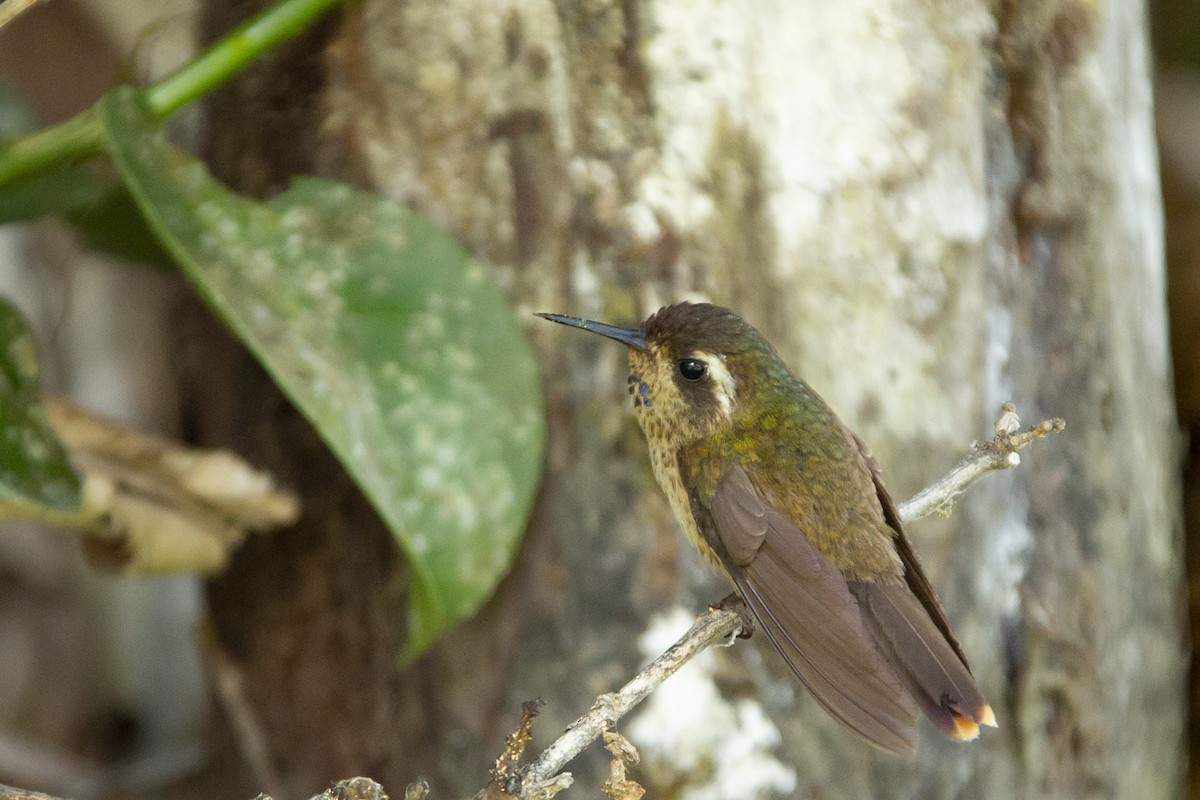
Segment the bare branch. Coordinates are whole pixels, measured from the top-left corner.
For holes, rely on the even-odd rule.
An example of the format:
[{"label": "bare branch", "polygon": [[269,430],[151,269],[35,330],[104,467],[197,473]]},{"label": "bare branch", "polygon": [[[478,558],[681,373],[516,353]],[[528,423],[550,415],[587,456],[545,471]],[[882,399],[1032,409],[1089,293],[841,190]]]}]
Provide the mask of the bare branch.
[{"label": "bare branch", "polygon": [[613,725],[691,658],[712,645],[730,638],[740,630],[739,616],[734,610],[714,609],[700,616],[685,635],[615,693],[601,695],[587,713],[570,726],[566,732],[521,772],[521,783],[514,795],[521,798],[528,797],[528,788],[547,783],[572,759]]},{"label": "bare branch", "polygon": [[0,785],[0,800],[59,800],[53,796],[37,792],[25,790],[4,785]]},{"label": "bare branch", "polygon": [[975,481],[988,472],[1012,468],[1020,464],[1019,450],[1036,440],[1065,429],[1065,421],[1060,418],[1053,418],[1042,422],[1023,432],[1019,432],[1020,421],[1010,400],[1003,404],[995,425],[995,435],[990,441],[974,443],[972,451],[955,465],[946,475],[931,484],[897,508],[904,522],[911,522],[933,513],[949,516],[956,499]]}]

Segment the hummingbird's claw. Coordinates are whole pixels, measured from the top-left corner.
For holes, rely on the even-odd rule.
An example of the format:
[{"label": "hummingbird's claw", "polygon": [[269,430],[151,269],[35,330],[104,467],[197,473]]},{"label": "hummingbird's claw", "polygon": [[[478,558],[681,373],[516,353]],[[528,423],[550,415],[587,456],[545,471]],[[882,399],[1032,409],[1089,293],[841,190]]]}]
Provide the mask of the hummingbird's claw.
[{"label": "hummingbird's claw", "polygon": [[736,638],[749,639],[753,635],[756,625],[753,613],[740,595],[734,592],[709,608],[716,610],[729,610],[738,613],[740,628]]}]

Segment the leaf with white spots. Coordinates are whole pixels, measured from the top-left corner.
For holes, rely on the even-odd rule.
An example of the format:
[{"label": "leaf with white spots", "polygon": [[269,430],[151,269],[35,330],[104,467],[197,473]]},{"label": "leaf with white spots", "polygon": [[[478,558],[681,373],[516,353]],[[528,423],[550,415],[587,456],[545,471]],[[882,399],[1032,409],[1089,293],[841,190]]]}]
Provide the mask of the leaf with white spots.
[{"label": "leaf with white spots", "polygon": [[0,299],[0,418],[3,428],[0,438],[0,516],[48,517],[76,512],[80,505],[80,482],[69,464],[66,451],[47,422],[42,405],[38,366],[32,336],[24,320],[14,306],[6,300]]},{"label": "leaf with white spots", "polygon": [[312,422],[376,507],[409,558],[414,585],[408,656],[421,652],[445,627],[477,610],[514,558],[539,477],[544,436],[542,398],[534,360],[502,293],[451,238],[400,205],[335,182],[304,177],[285,193],[263,204],[237,196],[215,183],[201,164],[170,145],[131,91],[118,91],[104,100],[100,109],[111,153],[147,219],[194,285]]}]

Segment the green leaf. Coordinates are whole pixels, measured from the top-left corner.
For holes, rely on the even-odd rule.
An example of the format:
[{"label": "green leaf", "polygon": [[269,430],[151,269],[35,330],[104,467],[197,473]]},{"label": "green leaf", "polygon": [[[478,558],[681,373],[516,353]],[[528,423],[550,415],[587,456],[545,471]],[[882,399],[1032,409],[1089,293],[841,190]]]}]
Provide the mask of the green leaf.
[{"label": "green leaf", "polygon": [[544,436],[542,399],[535,363],[502,293],[452,239],[401,206],[333,181],[299,179],[288,192],[265,203],[251,202],[216,184],[201,164],[170,145],[132,90],[118,90],[101,102],[101,113],[112,155],[147,219],[210,305],[249,347],[326,440],[385,519],[410,560],[414,584],[408,657],[420,653],[445,627],[477,610],[514,558],[539,477]]},{"label": "green leaf", "polygon": [[76,226],[89,248],[152,266],[166,267],[173,263],[147,225],[138,207],[120,177],[108,165],[90,164],[83,165],[65,164],[21,179],[0,189],[0,224],[30,220],[46,216],[59,217]]},{"label": "green leaf", "polygon": [[0,515],[46,518],[78,511],[80,506],[80,480],[70,467],[66,451],[47,422],[42,408],[38,366],[32,337],[23,317],[9,301],[0,297],[0,418],[3,428],[0,438]]}]

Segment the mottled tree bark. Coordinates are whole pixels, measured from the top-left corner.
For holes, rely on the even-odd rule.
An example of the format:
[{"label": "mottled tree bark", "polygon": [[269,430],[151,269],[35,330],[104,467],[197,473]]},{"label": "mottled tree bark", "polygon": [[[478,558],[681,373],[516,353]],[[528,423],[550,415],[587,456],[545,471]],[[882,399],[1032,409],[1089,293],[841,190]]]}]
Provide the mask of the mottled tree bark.
[{"label": "mottled tree bark", "polygon": [[[1029,417],[1065,416],[1069,432],[967,498],[950,524],[918,524],[911,532],[1002,726],[970,747],[927,736],[916,765],[892,760],[853,740],[799,690],[764,641],[722,652],[715,674],[720,696],[743,699],[779,727],[782,745],[756,744],[806,797],[1171,796],[1178,789],[1183,708],[1175,440],[1163,305],[1161,236],[1145,27],[1141,4],[1063,0],[960,4],[682,0],[548,3],[543,0],[365,0],[263,68],[213,107],[209,152],[221,177],[252,192],[269,192],[296,167],[356,181],[412,206],[461,239],[490,269],[521,314],[540,309],[633,323],[666,302],[699,296],[734,307],[760,328],[875,450],[900,497],[938,475],[1010,397]],[[644,446],[625,404],[623,353],[529,318],[528,334],[542,361],[551,434],[546,477],[519,563],[484,612],[406,670],[392,660],[402,636],[404,570],[385,533],[327,453],[241,354],[229,355],[193,412],[201,437],[235,443],[305,491],[309,511],[297,531],[254,542],[210,593],[220,638],[243,665],[279,771],[297,795],[349,774],[367,773],[393,789],[422,773],[442,797],[477,789],[523,699],[549,699],[537,728],[546,740],[640,661],[636,643],[653,613],[678,604],[697,610],[726,592],[685,546],[651,479]],[[673,774],[670,743],[633,741],[661,763],[641,776],[656,794],[703,779]],[[600,754],[575,774],[594,781]]]}]

